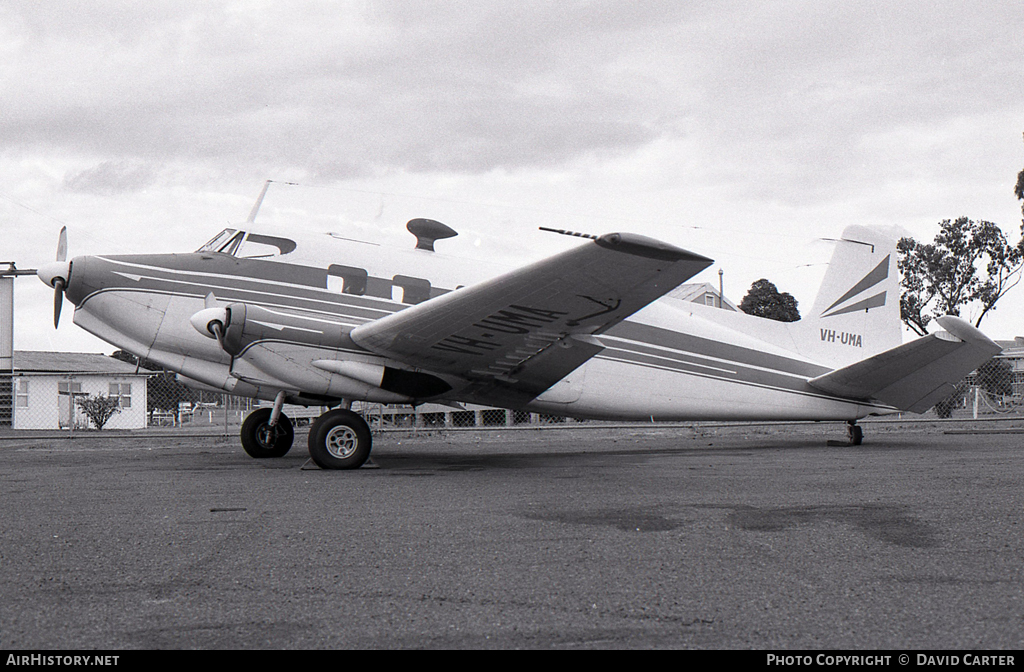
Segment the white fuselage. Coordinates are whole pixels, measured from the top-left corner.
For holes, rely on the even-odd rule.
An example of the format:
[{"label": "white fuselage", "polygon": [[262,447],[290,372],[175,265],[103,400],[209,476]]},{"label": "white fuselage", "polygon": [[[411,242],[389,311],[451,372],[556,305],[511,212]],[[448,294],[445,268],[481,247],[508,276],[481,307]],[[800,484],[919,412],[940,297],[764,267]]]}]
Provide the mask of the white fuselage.
[{"label": "white fuselage", "polygon": [[[73,259],[67,297],[76,304],[75,323],[102,339],[205,386],[262,399],[274,399],[281,390],[297,403],[328,404],[345,399],[393,403],[425,400],[381,388],[373,378],[349,372],[406,366],[363,349],[347,336],[353,328],[447,292],[494,276],[504,269],[420,250],[389,250],[386,256],[374,245],[325,237],[314,247],[299,246],[293,253],[267,258],[250,258],[214,251],[172,255],[81,257]],[[831,396],[808,386],[807,381],[834,368],[805,356],[791,326],[716,308],[662,298],[594,338],[604,349],[520,408],[537,412],[586,418],[675,420],[698,419],[854,419],[892,409]],[[233,333],[234,351],[191,325],[192,316],[211,305],[245,307],[245,320]],[[471,382],[441,376],[451,389],[429,399],[489,404],[495,400],[475,396]],[[357,362],[362,368],[348,368],[331,362]]]}]

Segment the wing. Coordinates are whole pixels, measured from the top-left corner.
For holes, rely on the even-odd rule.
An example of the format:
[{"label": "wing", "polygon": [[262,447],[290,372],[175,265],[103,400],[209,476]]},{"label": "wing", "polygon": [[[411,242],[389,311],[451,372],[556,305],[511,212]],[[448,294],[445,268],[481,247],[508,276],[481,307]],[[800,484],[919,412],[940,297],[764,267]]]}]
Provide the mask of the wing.
[{"label": "wing", "polygon": [[1000,347],[971,325],[954,316],[944,316],[936,319],[946,331],[929,335],[808,381],[811,386],[831,394],[856,399],[874,399],[897,408],[914,412],[924,412],[953,392],[957,382],[1000,351]]},{"label": "wing", "polygon": [[473,396],[511,403],[531,400],[603,348],[592,335],[605,331],[713,263],[710,259],[640,235],[615,233],[599,237],[592,242],[473,286],[462,288],[353,329],[351,339],[364,348],[417,367],[466,379],[477,385]]}]

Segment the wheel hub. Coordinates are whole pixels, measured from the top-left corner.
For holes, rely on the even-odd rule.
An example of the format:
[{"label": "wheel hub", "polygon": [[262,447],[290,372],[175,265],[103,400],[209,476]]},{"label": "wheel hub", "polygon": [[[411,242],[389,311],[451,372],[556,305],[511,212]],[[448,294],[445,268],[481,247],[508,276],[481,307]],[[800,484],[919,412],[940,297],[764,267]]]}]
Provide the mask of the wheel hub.
[{"label": "wheel hub", "polygon": [[277,427],[272,427],[267,424],[265,424],[258,428],[255,434],[257,442],[264,448],[274,448],[281,433]]},{"label": "wheel hub", "polygon": [[325,446],[329,454],[334,457],[340,459],[345,459],[353,455],[356,451],[358,447],[358,436],[354,430],[347,426],[339,426],[332,429],[327,435],[325,441]]}]

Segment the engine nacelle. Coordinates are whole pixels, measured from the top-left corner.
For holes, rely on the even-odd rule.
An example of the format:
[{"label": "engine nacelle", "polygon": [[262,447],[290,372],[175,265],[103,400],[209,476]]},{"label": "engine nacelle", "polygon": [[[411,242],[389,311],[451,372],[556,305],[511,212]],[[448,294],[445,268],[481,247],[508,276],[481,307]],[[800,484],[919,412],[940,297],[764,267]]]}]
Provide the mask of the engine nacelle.
[{"label": "engine nacelle", "polygon": [[[383,403],[406,403],[412,400],[434,397],[453,389],[445,380],[424,372],[406,370],[371,362],[321,358],[344,348],[358,348],[348,337],[348,328],[319,316],[303,316],[237,302],[205,308],[191,316],[190,323],[203,336],[217,339],[223,350],[232,356],[231,373],[241,378],[254,381],[263,377],[261,373],[288,386],[313,394],[379,401]],[[311,367],[296,366],[297,362],[309,356],[310,348],[321,356],[310,362]]]},{"label": "engine nacelle", "polygon": [[216,338],[224,350],[233,357],[237,357],[252,344],[264,340],[283,341],[315,347],[337,348],[354,345],[347,338],[348,328],[319,316],[302,316],[236,302],[206,308],[196,313],[189,319],[196,331],[209,338]]},{"label": "engine nacelle", "polygon": [[428,398],[442,394],[452,389],[451,385],[442,379],[427,373],[396,368],[372,363],[347,360],[316,360],[311,363],[313,367],[350,378],[384,390],[416,399]]}]

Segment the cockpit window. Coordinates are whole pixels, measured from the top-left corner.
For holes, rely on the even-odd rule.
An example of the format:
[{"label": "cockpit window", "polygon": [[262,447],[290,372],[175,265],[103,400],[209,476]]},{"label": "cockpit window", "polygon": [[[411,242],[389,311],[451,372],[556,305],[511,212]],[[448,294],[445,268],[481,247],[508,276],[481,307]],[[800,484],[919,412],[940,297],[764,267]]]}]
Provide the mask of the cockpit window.
[{"label": "cockpit window", "polygon": [[239,231],[216,251],[226,254],[235,256],[245,236],[245,232]]},{"label": "cockpit window", "polygon": [[211,252],[220,251],[232,238],[234,236],[239,233],[236,229],[227,228],[222,231],[216,236],[198,249],[197,252]]},{"label": "cockpit window", "polygon": [[289,254],[295,250],[297,246],[295,242],[289,239],[250,232],[236,256],[248,258],[267,257]]},{"label": "cockpit window", "polygon": [[224,230],[214,238],[201,247],[197,252],[217,252],[243,258],[262,258],[288,254],[294,251],[297,246],[295,242],[289,239],[261,234],[247,232],[229,228]]}]

